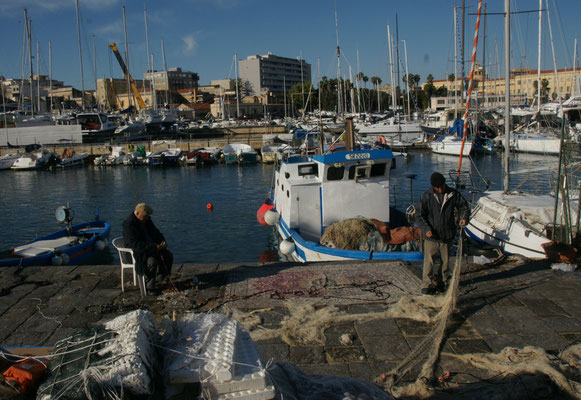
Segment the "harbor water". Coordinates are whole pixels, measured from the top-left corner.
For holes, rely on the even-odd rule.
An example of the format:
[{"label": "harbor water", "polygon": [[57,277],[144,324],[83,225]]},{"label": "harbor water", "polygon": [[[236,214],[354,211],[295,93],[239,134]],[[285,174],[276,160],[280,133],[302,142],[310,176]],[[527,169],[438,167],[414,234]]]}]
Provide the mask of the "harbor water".
[{"label": "harbor water", "polygon": [[[0,232],[0,249],[5,250],[34,238],[60,229],[54,217],[55,207],[68,204],[74,210],[76,223],[92,220],[97,210],[102,220],[108,221],[112,227],[110,239],[121,236],[121,224],[138,202],[147,202],[154,208],[153,220],[164,234],[177,263],[208,263],[276,261],[276,239],[273,227],[262,226],[257,222],[256,213],[266,198],[272,182],[274,166],[264,164],[237,166],[219,164],[214,166],[200,168],[189,166],[169,168],[127,167],[98,167],[90,166],[50,171],[1,171],[0,176],[0,221],[3,228]],[[403,211],[413,202],[418,202],[422,192],[428,188],[431,172],[438,171],[445,175],[451,185],[450,172],[458,169],[458,157],[432,154],[428,151],[414,151],[409,153],[398,170],[403,174],[415,174],[417,179],[395,178],[391,180],[392,205]],[[510,188],[540,194],[549,192],[557,174],[558,158],[535,155],[520,154],[511,156],[510,170],[514,172],[510,181]],[[472,200],[474,189],[484,189],[484,184],[479,174],[490,180],[490,189],[503,189],[503,154],[473,156],[463,160],[462,171],[470,172],[474,185],[468,184],[465,193],[467,200]],[[103,253],[88,260],[88,264],[114,264],[118,262],[115,249],[110,245]],[[468,174],[462,174],[463,181],[468,181]]]}]

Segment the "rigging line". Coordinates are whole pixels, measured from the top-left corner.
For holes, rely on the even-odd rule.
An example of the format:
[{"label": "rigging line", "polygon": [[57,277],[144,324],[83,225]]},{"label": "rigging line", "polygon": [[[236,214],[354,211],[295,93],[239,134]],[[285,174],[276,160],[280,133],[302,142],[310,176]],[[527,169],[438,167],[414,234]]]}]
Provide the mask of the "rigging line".
[{"label": "rigging line", "polygon": [[[540,11],[544,11],[547,9],[542,9],[540,10],[534,10],[516,11],[512,12],[511,10],[510,15],[522,14],[529,13],[537,13]],[[489,15],[496,15],[503,16],[507,13],[503,12],[488,12],[480,14],[485,16]],[[478,15],[475,13],[470,13],[467,15]]]},{"label": "rigging line", "polygon": [[565,34],[563,28],[563,23],[562,21],[558,4],[555,0],[553,3],[555,10],[556,17],[560,35],[566,58],[570,66],[574,65],[573,64],[569,49],[567,43],[565,39]]}]

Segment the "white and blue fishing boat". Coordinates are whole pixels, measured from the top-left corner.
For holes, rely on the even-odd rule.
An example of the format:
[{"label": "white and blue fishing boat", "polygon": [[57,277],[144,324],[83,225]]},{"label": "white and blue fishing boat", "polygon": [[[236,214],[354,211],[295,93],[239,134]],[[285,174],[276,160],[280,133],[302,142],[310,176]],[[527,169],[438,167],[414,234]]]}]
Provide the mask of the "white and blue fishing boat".
[{"label": "white and blue fishing boat", "polygon": [[285,255],[302,262],[348,260],[396,260],[419,261],[423,260],[423,254],[418,251],[378,251],[371,247],[367,250],[356,250],[334,247],[322,239],[326,230],[333,224],[352,219],[378,220],[390,225],[390,172],[395,163],[394,155],[390,149],[370,149],[368,150],[351,150],[320,154],[301,154],[287,155],[276,165],[274,178],[269,200],[271,204],[261,207],[263,218],[259,209],[258,219],[262,223],[275,225],[282,239],[279,249]]},{"label": "white and blue fishing boat", "polygon": [[94,221],[72,225],[73,211],[67,207],[63,206],[56,209],[55,215],[58,222],[66,227],[54,233],[42,237],[0,253],[0,267],[23,267],[45,265],[77,265],[106,247],[111,228],[110,224],[100,220],[98,211]]}]

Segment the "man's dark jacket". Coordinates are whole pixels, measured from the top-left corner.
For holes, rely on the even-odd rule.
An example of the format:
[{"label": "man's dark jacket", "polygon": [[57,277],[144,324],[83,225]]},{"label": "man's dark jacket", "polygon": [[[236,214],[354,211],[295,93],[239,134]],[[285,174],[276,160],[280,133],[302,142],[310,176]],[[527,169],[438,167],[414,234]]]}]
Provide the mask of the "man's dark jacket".
[{"label": "man's dark jacket", "polygon": [[432,239],[450,243],[454,238],[457,232],[454,210],[458,210],[458,219],[468,221],[470,210],[467,202],[458,191],[446,185],[443,195],[442,203],[439,202],[437,195],[432,188],[427,190],[422,194],[420,201],[420,217],[418,221],[418,225],[424,234],[431,230],[432,233]]},{"label": "man's dark jacket", "polygon": [[[148,256],[156,256],[158,253],[156,245],[166,240],[163,235],[156,227],[150,218],[146,222],[142,222],[132,213],[123,223],[123,236],[126,246],[134,250],[136,273],[143,274],[146,270]],[[150,240],[148,243],[148,236]]]}]

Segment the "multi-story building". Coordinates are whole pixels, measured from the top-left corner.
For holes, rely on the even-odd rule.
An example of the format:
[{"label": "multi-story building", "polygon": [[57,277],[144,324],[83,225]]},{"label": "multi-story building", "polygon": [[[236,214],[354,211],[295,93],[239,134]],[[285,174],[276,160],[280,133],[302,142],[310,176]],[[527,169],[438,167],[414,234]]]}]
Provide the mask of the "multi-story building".
[{"label": "multi-story building", "polygon": [[[97,92],[96,90],[97,101],[100,106],[109,109],[118,109],[120,110],[128,108],[130,104],[138,104],[133,94],[129,97],[127,93],[132,91],[128,89],[128,84],[127,79],[109,78],[97,79]],[[142,80],[136,80],[134,82],[139,91],[147,107],[152,106],[151,97],[146,95],[145,82]]]},{"label": "multi-story building", "polygon": [[249,56],[244,60],[239,60],[239,73],[242,81],[249,81],[252,95],[260,95],[266,92],[284,93],[284,86],[288,92],[293,85],[311,81],[311,65],[307,63],[299,57],[295,59],[277,56],[269,53],[266,55],[253,55]]},{"label": "multi-story building", "polygon": [[[569,69],[558,69],[556,76],[554,70],[542,70],[540,77],[541,82],[546,80],[548,84],[546,88],[547,93],[543,95],[542,102],[555,100],[559,98],[565,99],[571,96],[580,94],[579,79],[579,72]],[[495,106],[504,104],[505,92],[505,81],[504,77],[492,79],[488,78],[484,79],[483,68],[476,66],[473,85],[473,99],[479,101],[479,105],[485,107]],[[530,104],[537,99],[538,90],[535,86],[538,79],[538,71],[531,69],[512,69],[510,80],[510,91],[511,101],[515,104]],[[457,78],[455,83],[452,75],[452,80],[433,80],[433,84],[436,88],[445,87],[449,95],[445,97],[433,97],[431,109],[441,109],[454,107],[454,91],[457,90],[458,103],[460,103],[462,83],[461,78]],[[426,82],[421,86],[425,88]],[[466,106],[459,104],[459,107]]]},{"label": "multi-story building", "polygon": [[198,86],[199,77],[197,73],[184,71],[180,68],[171,68],[164,71],[145,72],[144,76],[144,80],[149,81],[156,91],[170,91],[193,88]]}]

